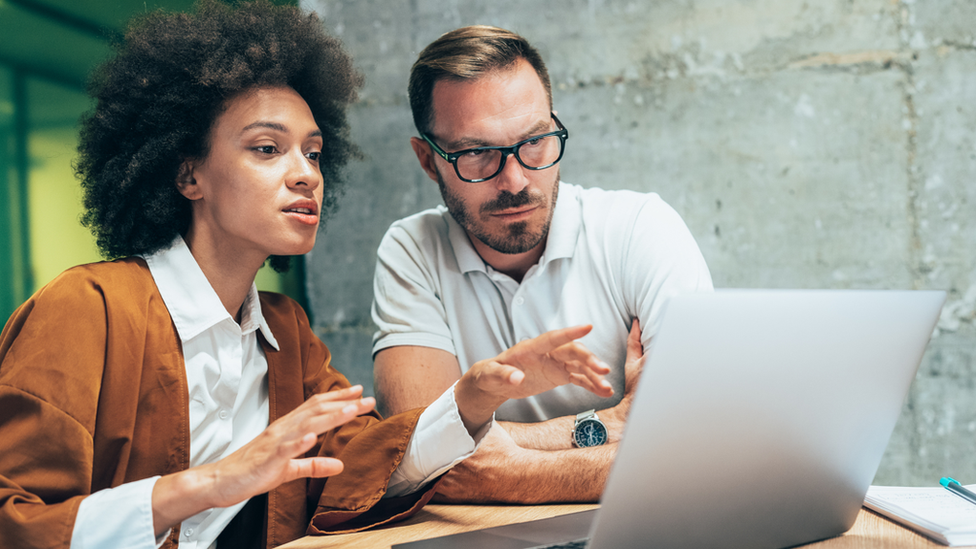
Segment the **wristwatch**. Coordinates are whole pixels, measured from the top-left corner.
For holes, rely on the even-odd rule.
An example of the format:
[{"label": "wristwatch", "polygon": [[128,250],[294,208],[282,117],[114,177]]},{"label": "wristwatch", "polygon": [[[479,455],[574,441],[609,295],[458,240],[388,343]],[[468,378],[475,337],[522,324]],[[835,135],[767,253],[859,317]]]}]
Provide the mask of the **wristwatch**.
[{"label": "wristwatch", "polygon": [[608,439],[608,431],[606,426],[597,416],[594,409],[577,414],[575,424],[572,432],[573,444],[577,447],[581,448],[597,446],[605,444]]}]

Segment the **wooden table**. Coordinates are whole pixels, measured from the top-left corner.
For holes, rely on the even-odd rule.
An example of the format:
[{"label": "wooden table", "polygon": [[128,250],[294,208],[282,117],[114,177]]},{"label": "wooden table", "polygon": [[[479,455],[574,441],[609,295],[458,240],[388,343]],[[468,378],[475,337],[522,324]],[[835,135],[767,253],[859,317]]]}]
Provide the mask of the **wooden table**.
[{"label": "wooden table", "polygon": [[[522,522],[595,508],[596,505],[487,506],[475,505],[441,505],[433,504],[427,506],[411,519],[383,528],[358,533],[332,536],[308,536],[282,546],[281,549],[314,549],[333,548],[388,549],[394,544],[441,536],[507,524]],[[802,547],[813,549],[929,549],[945,547],[863,508],[852,529],[840,536]]]}]

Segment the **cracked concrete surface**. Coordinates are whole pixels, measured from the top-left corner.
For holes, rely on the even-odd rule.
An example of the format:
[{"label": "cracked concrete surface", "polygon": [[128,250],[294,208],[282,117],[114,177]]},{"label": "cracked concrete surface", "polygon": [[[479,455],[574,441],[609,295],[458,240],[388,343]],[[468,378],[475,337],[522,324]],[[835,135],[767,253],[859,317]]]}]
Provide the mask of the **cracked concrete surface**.
[{"label": "cracked concrete surface", "polygon": [[348,167],[348,193],[307,262],[309,298],[316,330],[333,352],[333,361],[355,381],[371,387],[371,280],[376,247],[389,222],[441,202],[437,187],[418,169],[407,140],[414,133],[406,95],[407,72],[421,48],[442,33],[465,24],[493,24],[521,32],[541,50],[551,73],[555,106],[572,135],[561,169],[565,180],[583,185],[658,192],[682,214],[700,244],[718,287],[880,288],[946,289],[950,296],[875,483],[930,485],[943,474],[976,479],[976,300],[976,76],[976,3],[966,0],[573,0],[531,3],[508,0],[305,0],[304,6],[318,11],[326,28],[341,38],[368,79],[359,104],[349,113],[354,137],[369,157]]}]

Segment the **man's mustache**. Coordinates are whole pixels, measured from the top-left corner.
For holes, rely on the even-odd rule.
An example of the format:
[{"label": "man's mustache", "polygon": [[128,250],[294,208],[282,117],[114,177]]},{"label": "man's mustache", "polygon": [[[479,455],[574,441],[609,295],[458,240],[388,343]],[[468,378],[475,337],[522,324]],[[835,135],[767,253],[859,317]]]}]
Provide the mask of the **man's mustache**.
[{"label": "man's mustache", "polygon": [[543,196],[530,194],[527,187],[522,189],[518,194],[514,194],[504,191],[495,199],[482,205],[480,209],[480,214],[492,213],[540,202],[544,200]]}]

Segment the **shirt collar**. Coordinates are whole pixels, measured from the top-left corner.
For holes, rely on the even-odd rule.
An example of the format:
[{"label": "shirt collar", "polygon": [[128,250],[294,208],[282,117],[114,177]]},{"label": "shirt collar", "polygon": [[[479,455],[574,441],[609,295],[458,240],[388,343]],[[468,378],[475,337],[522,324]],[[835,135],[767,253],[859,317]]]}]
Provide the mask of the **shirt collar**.
[{"label": "shirt collar", "polygon": [[[551,222],[546,244],[546,249],[540,261],[542,265],[559,258],[571,258],[575,250],[582,222],[582,214],[576,187],[560,182],[559,194]],[[462,273],[474,271],[488,272],[485,263],[472,244],[465,229],[459,225],[445,208],[442,206],[448,225],[448,237]]]},{"label": "shirt collar", "polygon": [[576,249],[579,236],[582,226],[582,209],[579,198],[578,187],[560,182],[559,194],[551,222],[547,240],[546,249],[541,260],[543,265],[556,259],[572,257]]},{"label": "shirt collar", "polygon": [[[143,257],[146,261],[154,280],[182,341],[188,341],[226,320],[234,322],[199,266],[182,237],[178,235],[169,247]],[[242,306],[240,328],[243,335],[259,329],[269,344],[278,351],[278,345],[262,313],[257,287],[252,283]]]}]

